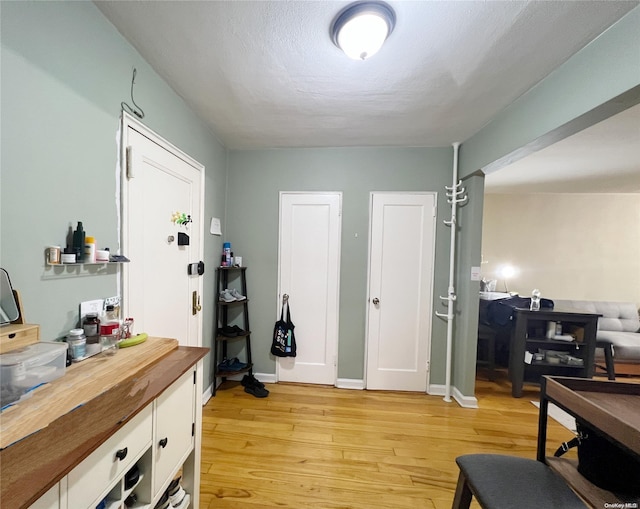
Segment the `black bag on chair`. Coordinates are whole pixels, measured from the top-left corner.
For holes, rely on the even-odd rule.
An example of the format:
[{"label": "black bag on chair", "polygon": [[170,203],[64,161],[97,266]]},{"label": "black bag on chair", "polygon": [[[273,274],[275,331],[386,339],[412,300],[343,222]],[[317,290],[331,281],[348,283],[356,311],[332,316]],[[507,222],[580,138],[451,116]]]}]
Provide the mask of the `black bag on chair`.
[{"label": "black bag on chair", "polygon": [[[291,319],[288,298],[283,304],[280,319],[275,323],[271,351],[274,356],[281,357],[296,357],[296,344],[294,332],[294,325]],[[287,312],[286,321],[284,318],[284,309],[286,305]]]},{"label": "black bag on chair", "polygon": [[576,420],[577,436],[570,441],[565,443],[555,452],[554,456],[559,457],[571,448],[577,446],[578,456],[578,472],[588,480],[600,488],[624,495],[640,496],[640,460],[614,443],[605,438],[589,424]]}]

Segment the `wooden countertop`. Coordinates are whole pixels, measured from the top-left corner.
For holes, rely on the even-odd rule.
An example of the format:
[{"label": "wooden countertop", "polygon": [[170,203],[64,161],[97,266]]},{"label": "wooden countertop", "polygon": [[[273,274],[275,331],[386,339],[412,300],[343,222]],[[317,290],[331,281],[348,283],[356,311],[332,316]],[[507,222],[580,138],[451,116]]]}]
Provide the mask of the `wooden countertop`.
[{"label": "wooden countertop", "polygon": [[115,356],[109,357],[102,354],[70,366],[64,376],[38,389],[31,398],[1,413],[2,449],[0,453],[0,498],[3,507],[21,508],[29,506],[141,410],[150,403],[183,374],[208,353],[208,348],[179,347],[176,340],[161,338],[149,338],[146,342],[131,348],[119,350]]}]

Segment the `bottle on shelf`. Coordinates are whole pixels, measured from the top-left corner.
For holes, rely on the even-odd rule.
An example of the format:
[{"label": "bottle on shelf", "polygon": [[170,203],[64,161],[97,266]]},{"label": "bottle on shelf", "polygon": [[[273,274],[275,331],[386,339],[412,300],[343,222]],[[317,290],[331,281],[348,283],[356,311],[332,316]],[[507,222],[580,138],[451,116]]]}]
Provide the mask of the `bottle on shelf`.
[{"label": "bottle on shelf", "polygon": [[540,299],[541,293],[539,289],[533,289],[532,294],[530,306],[530,310],[533,311],[539,311],[540,309]]},{"label": "bottle on shelf", "polygon": [[229,267],[231,266],[231,243],[226,241],[223,245],[224,260],[225,264],[224,266]]},{"label": "bottle on shelf", "polygon": [[86,355],[86,337],[84,333],[84,329],[80,328],[70,330],[66,340],[69,346],[69,350],[73,361],[82,360]]},{"label": "bottle on shelf", "polygon": [[103,317],[105,322],[119,322],[119,308],[117,308],[112,304],[108,304],[105,308],[104,317]]},{"label": "bottle on shelf", "polygon": [[100,325],[100,321],[97,313],[88,313],[85,317],[83,321],[83,328],[88,344],[92,344],[99,343]]},{"label": "bottle on shelf", "polygon": [[94,237],[90,236],[86,236],[85,240],[84,249],[84,263],[96,263],[96,242]]},{"label": "bottle on shelf", "polygon": [[84,260],[85,237],[85,233],[83,229],[83,225],[81,221],[78,221],[76,230],[73,233],[73,243],[72,247],[74,252],[76,256],[76,262],[83,262]]}]

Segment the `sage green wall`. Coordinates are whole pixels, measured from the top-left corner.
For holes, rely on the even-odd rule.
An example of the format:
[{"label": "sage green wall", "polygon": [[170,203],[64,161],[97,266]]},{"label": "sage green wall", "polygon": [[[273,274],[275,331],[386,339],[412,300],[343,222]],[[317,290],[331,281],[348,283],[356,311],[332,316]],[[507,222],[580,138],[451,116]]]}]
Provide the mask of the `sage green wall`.
[{"label": "sage green wall", "polygon": [[[275,362],[268,352],[277,311],[277,281],[279,191],[341,191],[343,195],[340,296],[338,377],[358,380],[364,377],[365,327],[369,225],[369,203],[371,191],[434,191],[438,193],[434,295],[434,308],[445,312],[437,296],[446,294],[448,284],[449,230],[441,221],[450,215],[443,187],[451,184],[452,148],[337,148],[333,149],[283,149],[229,152],[229,172],[226,223],[226,238],[232,242],[234,253],[242,256],[247,269],[251,317],[253,359],[258,373],[275,373]],[[444,368],[446,325],[441,319],[433,317],[431,384],[444,383]]]},{"label": "sage green wall", "polygon": [[[8,270],[15,287],[21,291],[28,322],[41,324],[41,339],[48,340],[58,337],[76,324],[79,302],[118,294],[116,269],[105,275],[54,277],[44,267],[44,247],[49,244],[64,244],[68,226],[82,219],[88,233],[96,237],[100,246],[118,247],[115,174],[117,157],[116,136],[119,125],[121,101],[130,102],[131,70],[138,68],[134,96],[145,112],[144,123],[206,166],[206,216],[223,217],[226,174],[226,151],[200,120],[122,37],[91,2],[1,2],[2,73],[1,78],[1,265]],[[211,344],[214,270],[205,275],[205,288],[212,288],[204,294],[205,347]],[[209,269],[218,262],[212,254],[221,252],[220,238],[207,235],[205,242],[206,261]]]}]

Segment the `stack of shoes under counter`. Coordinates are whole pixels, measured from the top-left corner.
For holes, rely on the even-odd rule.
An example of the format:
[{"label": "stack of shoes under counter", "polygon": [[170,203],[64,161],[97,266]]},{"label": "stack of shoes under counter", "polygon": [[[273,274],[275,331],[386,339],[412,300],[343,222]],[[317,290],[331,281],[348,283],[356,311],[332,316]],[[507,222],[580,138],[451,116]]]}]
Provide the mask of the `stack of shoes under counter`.
[{"label": "stack of shoes under counter", "polygon": [[244,387],[245,392],[254,396],[258,398],[264,398],[269,395],[269,391],[266,389],[264,384],[258,380],[251,374],[248,374],[243,377],[241,383]]},{"label": "stack of shoes under counter", "polygon": [[157,504],[154,509],[187,509],[190,504],[190,494],[186,493],[180,484],[181,474],[181,470],[172,481],[167,489]]}]

